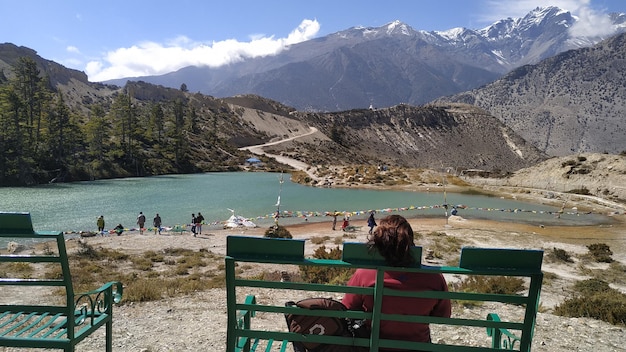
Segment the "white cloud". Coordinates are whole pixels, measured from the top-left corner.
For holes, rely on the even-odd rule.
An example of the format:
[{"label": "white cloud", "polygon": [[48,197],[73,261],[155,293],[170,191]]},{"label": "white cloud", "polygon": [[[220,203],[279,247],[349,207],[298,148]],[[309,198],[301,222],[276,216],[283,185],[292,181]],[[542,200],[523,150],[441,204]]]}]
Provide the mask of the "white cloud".
[{"label": "white cloud", "polygon": [[570,30],[570,35],[576,37],[583,36],[595,38],[606,38],[614,34],[617,30],[611,22],[609,17],[605,14],[596,12],[591,9],[584,8],[577,14],[579,20]]},{"label": "white cloud", "polygon": [[592,8],[591,0],[553,0],[548,4],[543,0],[513,0],[509,1],[495,0],[486,0],[483,13],[479,14],[479,19],[486,24],[490,24],[500,19],[509,18],[519,18],[524,16],[532,10],[538,7],[555,6],[570,11],[573,15],[578,17],[578,21],[570,30],[570,36],[578,36],[597,37],[604,38],[614,34],[616,30],[604,12],[598,11]]},{"label": "white cloud", "polygon": [[72,53],[80,54],[80,50],[77,47],[73,46],[68,46],[67,48],[66,46],[66,51]]},{"label": "white cloud", "polygon": [[165,74],[190,65],[217,67],[250,58],[272,55],[279,53],[289,45],[301,42],[312,38],[319,32],[320,26],[316,20],[303,20],[300,25],[285,38],[274,38],[274,36],[256,36],[248,42],[241,42],[233,39],[207,44],[195,42],[184,36],[179,37],[167,43],[144,42],[127,48],[121,48],[106,53],[103,58],[89,62],[85,67],[85,71],[91,81],[103,81],[118,78]]}]

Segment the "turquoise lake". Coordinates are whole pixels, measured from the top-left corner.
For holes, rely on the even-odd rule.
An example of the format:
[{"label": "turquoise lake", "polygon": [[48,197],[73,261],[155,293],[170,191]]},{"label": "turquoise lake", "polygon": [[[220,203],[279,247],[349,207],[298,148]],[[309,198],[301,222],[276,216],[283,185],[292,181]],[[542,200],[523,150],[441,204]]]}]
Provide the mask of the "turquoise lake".
[{"label": "turquoise lake", "polygon": [[[445,211],[441,206],[444,202],[443,192],[411,192],[353,189],[314,188],[289,182],[289,174],[284,174],[284,183],[280,183],[281,174],[236,172],[162,176],[143,178],[131,178],[47,185],[25,188],[0,188],[0,211],[13,211],[30,212],[36,230],[85,231],[96,231],[96,217],[104,215],[107,230],[120,223],[127,228],[136,228],[136,217],[141,210],[147,217],[147,225],[151,226],[154,215],[159,212],[165,226],[183,225],[190,222],[192,213],[202,212],[206,223],[215,223],[208,227],[221,228],[221,223],[231,215],[230,208],[237,214],[251,219],[260,227],[272,225],[279,193],[281,197],[280,208],[282,215],[280,222],[285,225],[307,221],[329,221],[329,217],[323,216],[328,211],[352,212],[352,220],[365,219],[368,210],[377,210],[377,219],[388,213],[396,213],[409,217],[444,217]],[[458,215],[467,218],[476,218],[540,224],[578,225],[610,222],[607,217],[597,214],[580,214],[566,209],[559,219],[555,215],[559,208],[493,197],[460,194],[447,192],[446,198],[449,205],[465,205],[467,209],[460,209]]]}]

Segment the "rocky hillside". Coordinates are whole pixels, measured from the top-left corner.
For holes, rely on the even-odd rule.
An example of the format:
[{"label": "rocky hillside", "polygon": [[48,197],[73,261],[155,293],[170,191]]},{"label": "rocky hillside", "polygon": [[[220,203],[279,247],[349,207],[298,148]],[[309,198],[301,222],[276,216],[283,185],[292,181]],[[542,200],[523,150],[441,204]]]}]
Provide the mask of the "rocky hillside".
[{"label": "rocky hillside", "polygon": [[335,143],[318,143],[313,146],[299,140],[269,149],[274,153],[289,153],[292,157],[310,160],[309,164],[368,164],[440,169],[444,167],[459,169],[480,169],[499,172],[509,172],[535,164],[545,158],[543,154],[520,138],[511,130],[484,111],[468,105],[457,105],[416,107],[401,105],[386,109],[372,110],[352,110],[338,113],[316,114],[296,114],[298,118],[317,128]]},{"label": "rocky hillside", "polygon": [[489,181],[490,184],[511,185],[524,188],[533,189],[552,190],[556,192],[572,193],[593,196],[626,204],[626,155],[615,155],[591,153],[552,158],[533,166],[519,170],[505,180],[495,180]]},{"label": "rocky hillside", "polygon": [[525,139],[548,155],[561,156],[582,152],[606,152],[615,154],[626,151],[626,120],[623,115],[626,104],[626,34],[622,34],[601,43],[591,48],[565,52],[533,66],[525,66],[515,70],[501,79],[485,86],[474,90],[438,100],[472,104],[487,110]]}]

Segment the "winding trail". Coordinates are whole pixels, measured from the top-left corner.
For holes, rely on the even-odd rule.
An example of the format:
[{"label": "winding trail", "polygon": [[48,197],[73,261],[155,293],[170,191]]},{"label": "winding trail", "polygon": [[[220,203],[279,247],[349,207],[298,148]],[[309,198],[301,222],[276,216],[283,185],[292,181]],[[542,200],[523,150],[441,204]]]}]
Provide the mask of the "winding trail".
[{"label": "winding trail", "polygon": [[277,162],[288,165],[297,170],[306,172],[309,177],[315,180],[319,181],[318,177],[310,171],[311,166],[299,160],[280,155],[272,154],[268,153],[263,150],[264,147],[275,145],[283,143],[311,135],[320,131],[314,127],[310,127],[309,131],[303,134],[293,136],[283,139],[258,145],[256,145],[239,148],[239,150],[245,150],[257,155],[262,155],[276,159]]}]

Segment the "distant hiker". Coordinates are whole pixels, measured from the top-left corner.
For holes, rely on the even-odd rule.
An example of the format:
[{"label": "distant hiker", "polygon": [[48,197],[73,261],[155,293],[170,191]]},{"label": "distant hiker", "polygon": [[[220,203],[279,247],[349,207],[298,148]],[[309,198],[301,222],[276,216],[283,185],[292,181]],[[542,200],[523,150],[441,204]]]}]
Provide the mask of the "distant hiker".
[{"label": "distant hiker", "polygon": [[373,230],[374,227],[377,226],[374,216],[374,212],[372,211],[367,221],[367,224],[370,229],[369,232],[370,236],[372,234]]},{"label": "distant hiker", "polygon": [[200,212],[199,212],[197,217],[195,219],[195,228],[197,233],[201,235],[202,233],[202,224],[204,220],[204,218]]},{"label": "distant hiker", "polygon": [[101,235],[104,230],[105,224],[105,221],[103,215],[101,215],[97,220],[98,233],[99,231]]},{"label": "distant hiker", "polygon": [[338,214],[336,210],[333,212],[333,216],[332,229],[333,231],[337,229],[336,228],[337,218]]},{"label": "distant hiker", "polygon": [[349,216],[346,215],[343,220],[342,226],[342,230],[345,231],[346,231],[346,228],[349,227]]},{"label": "distant hiker", "polygon": [[114,229],[115,233],[119,236],[124,232],[124,228],[122,224],[118,224]]},{"label": "distant hiker", "polygon": [[161,218],[158,213],[157,213],[153,220],[153,225],[155,229],[155,236],[157,233],[158,230],[158,234],[161,235],[161,225],[162,223]]},{"label": "distant hiker", "polygon": [[192,213],[191,228],[191,233],[192,231],[194,238],[196,235],[196,217],[194,213]]},{"label": "distant hiker", "polygon": [[137,218],[137,225],[139,226],[139,230],[141,235],[143,234],[144,227],[146,219],[145,215],[141,212],[140,212]]}]

